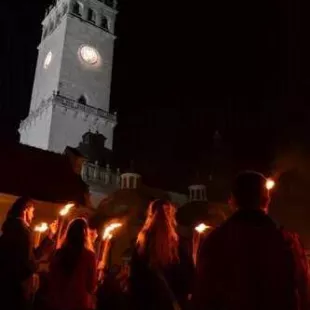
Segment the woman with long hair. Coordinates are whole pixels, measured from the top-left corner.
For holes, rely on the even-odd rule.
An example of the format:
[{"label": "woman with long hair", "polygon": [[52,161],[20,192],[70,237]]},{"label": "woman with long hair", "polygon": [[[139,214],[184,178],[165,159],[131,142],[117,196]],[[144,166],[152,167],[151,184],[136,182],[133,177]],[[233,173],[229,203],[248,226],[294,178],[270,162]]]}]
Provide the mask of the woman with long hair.
[{"label": "woman with long hair", "polygon": [[88,226],[86,220],[79,218],[74,220],[69,224],[65,239],[60,249],[56,251],[55,255],[51,261],[48,284],[48,299],[47,303],[51,310],[88,310],[93,309],[93,297],[95,292],[97,280],[96,273],[96,261],[95,254],[89,246],[89,240]]},{"label": "woman with long hair", "polygon": [[175,217],[176,209],[169,201],[159,200],[155,200],[149,206],[147,213],[147,217],[143,226],[137,237],[137,242],[133,254],[131,263],[130,288],[133,299],[133,309],[157,309],[166,310],[183,308],[186,306],[192,280],[194,269],[190,253],[186,253],[180,244],[178,235],[176,231],[177,225]]}]

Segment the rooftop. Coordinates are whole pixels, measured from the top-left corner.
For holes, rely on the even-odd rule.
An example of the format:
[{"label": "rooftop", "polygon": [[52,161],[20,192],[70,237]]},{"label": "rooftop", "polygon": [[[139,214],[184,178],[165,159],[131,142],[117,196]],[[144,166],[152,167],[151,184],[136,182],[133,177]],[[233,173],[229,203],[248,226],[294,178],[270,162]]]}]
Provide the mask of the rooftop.
[{"label": "rooftop", "polygon": [[34,199],[43,201],[58,202],[73,201],[84,205],[86,201],[85,195],[88,191],[87,185],[82,180],[80,176],[74,173],[73,169],[67,156],[16,143],[10,144],[2,142],[3,150],[0,154],[0,169],[1,173],[0,184],[0,192],[18,196],[27,195]]}]

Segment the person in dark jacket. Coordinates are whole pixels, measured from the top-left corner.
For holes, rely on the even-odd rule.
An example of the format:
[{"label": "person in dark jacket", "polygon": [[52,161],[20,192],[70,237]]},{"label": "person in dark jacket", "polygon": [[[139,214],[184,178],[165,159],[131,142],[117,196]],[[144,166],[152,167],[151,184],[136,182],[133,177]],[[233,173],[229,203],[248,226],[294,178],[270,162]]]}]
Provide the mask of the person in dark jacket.
[{"label": "person in dark jacket", "polygon": [[179,242],[179,238],[176,232],[175,207],[169,202],[161,200],[156,200],[149,205],[147,218],[137,238],[137,242],[131,260],[131,273],[129,279],[129,288],[133,303],[132,308],[137,310],[154,309],[169,310],[182,308],[186,307],[191,290],[192,278],[194,274],[194,269],[192,259],[190,253],[187,253]]},{"label": "person in dark jacket", "polygon": [[38,267],[37,260],[41,258],[54,244],[53,237],[56,232],[57,228],[55,224],[51,225],[49,232],[48,237],[44,239],[38,248],[34,249],[33,244],[33,237],[30,225],[34,216],[34,202],[30,199],[26,197],[22,197],[17,199],[8,212],[6,219],[2,226],[2,234],[0,238],[0,299],[4,309],[27,309],[30,302],[32,285],[32,278]]},{"label": "person in dark jacket", "polygon": [[293,235],[287,232],[276,224],[268,215],[268,207],[270,199],[270,190],[267,185],[267,179],[261,174],[254,172],[244,172],[237,176],[232,192],[231,202],[236,211],[223,225],[216,229],[207,237],[202,245],[198,256],[197,267],[197,282],[193,294],[193,309],[198,310],[206,309],[211,310],[305,310],[310,309],[308,302],[308,268],[304,265],[302,256],[295,249],[302,251],[299,244],[294,241]]}]

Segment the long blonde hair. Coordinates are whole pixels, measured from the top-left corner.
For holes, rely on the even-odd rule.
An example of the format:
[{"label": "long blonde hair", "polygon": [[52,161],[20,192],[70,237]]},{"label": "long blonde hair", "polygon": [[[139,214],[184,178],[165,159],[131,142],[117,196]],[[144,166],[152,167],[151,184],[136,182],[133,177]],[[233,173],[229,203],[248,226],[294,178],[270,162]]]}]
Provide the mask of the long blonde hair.
[{"label": "long blonde hair", "polygon": [[166,266],[172,263],[179,261],[178,249],[179,241],[176,231],[176,227],[177,225],[175,217],[176,209],[169,201],[160,200],[156,200],[151,202],[148,208],[147,217],[143,226],[137,237],[137,246],[138,254],[142,255],[148,251],[150,266]]}]

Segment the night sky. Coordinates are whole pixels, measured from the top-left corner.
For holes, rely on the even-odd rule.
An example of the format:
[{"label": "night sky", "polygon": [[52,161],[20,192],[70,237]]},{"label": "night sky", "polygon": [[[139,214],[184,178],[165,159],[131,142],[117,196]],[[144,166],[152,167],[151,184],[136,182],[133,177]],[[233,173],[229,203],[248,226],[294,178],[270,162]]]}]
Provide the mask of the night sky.
[{"label": "night sky", "polygon": [[[216,129],[220,132],[225,151],[234,169],[251,168],[266,171],[273,168],[278,156],[299,148],[307,155],[309,135],[309,101],[310,65],[309,59],[310,5],[300,0],[226,1],[161,1],[123,0],[120,4],[120,11],[117,23],[117,36],[112,88],[111,109],[119,112],[119,124],[115,132],[115,157],[124,168],[132,160],[149,181],[184,188],[196,172],[206,173],[207,162],[212,148],[212,138]],[[37,54],[36,49],[40,39],[41,31],[40,21],[50,0],[4,1],[1,5],[1,43],[0,100],[1,134],[10,140],[18,140],[17,128],[19,123],[28,113]]]}]

